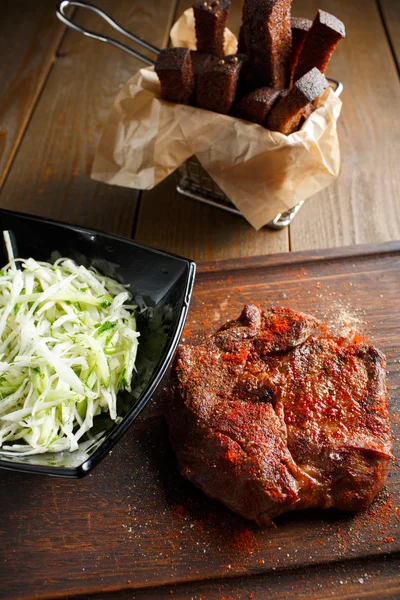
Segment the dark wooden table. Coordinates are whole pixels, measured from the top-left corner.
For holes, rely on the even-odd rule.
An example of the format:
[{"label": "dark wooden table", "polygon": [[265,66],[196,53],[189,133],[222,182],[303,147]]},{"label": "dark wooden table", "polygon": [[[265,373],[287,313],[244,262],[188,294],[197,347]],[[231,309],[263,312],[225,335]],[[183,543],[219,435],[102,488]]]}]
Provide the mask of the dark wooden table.
[{"label": "dark wooden table", "polygon": [[[342,80],[345,87],[339,131],[342,154],[342,171],[336,183],[307,202],[289,228],[276,233],[266,229],[256,232],[242,219],[178,196],[173,176],[148,193],[108,186],[89,179],[94,152],[109,109],[120,87],[141,65],[127,55],[66,29],[56,20],[54,0],[2,0],[0,27],[0,200],[3,207],[124,235],[153,246],[192,258],[198,262],[389,241],[400,239],[400,96],[399,73],[400,51],[400,0],[294,0],[294,15],[312,17],[318,7],[334,13],[346,23],[347,37],[332,59],[329,74]],[[330,563],[266,573],[240,574],[221,580],[198,575],[174,577],[155,587],[142,573],[138,587],[134,563],[129,578],[123,576],[113,592],[103,593],[103,578],[120,570],[123,551],[113,540],[113,527],[125,526],[131,543],[136,529],[149,527],[148,536],[154,535],[155,553],[157,536],[148,524],[135,517],[129,498],[121,498],[120,504],[111,507],[109,491],[118,476],[129,487],[129,473],[110,457],[95,470],[96,494],[89,498],[82,493],[82,483],[47,479],[45,485],[35,478],[0,472],[0,489],[4,502],[0,509],[0,531],[9,542],[0,549],[0,598],[40,598],[65,597],[70,593],[94,593],[96,598],[138,599],[167,597],[204,599],[243,598],[400,598],[399,554]],[[192,3],[188,0],[96,0],[98,5],[131,30],[159,46],[167,45],[169,29],[177,16]],[[81,575],[82,586],[69,579],[74,563],[92,565],[91,586],[85,585],[85,565]],[[94,16],[78,9],[73,17],[87,27],[106,32],[106,26]],[[19,569],[11,554],[21,550],[27,561],[19,567],[26,586],[8,584],[1,593],[3,579],[19,578]],[[230,28],[237,33],[240,17],[240,1],[233,1]],[[54,584],[51,566],[55,552],[65,583]],[[153,487],[152,460],[143,463],[143,480]],[[85,542],[79,513],[87,515],[91,544]],[[129,445],[120,444],[114,453],[128,463]],[[143,414],[139,432],[145,429],[146,418],[153,419],[152,408]],[[43,488],[40,498],[34,496],[38,486]],[[100,513],[90,511],[91,500]],[[139,568],[151,570],[144,560]],[[45,524],[45,518],[51,522],[50,530]]]}]

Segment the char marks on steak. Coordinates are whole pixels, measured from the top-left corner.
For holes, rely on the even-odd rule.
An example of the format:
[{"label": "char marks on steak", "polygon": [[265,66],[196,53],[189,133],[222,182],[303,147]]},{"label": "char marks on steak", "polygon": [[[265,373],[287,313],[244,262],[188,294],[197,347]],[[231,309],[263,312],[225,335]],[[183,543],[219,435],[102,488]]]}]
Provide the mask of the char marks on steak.
[{"label": "char marks on steak", "polygon": [[246,305],[237,320],[229,322],[199,345],[181,345],[178,351],[166,415],[172,444],[177,455],[181,473],[211,497],[218,499],[234,511],[264,526],[283,512],[312,507],[358,510],[368,506],[383,486],[391,458],[392,440],[388,415],[384,357],[374,346],[333,338],[324,326],[312,317],[281,308],[272,308],[262,311],[254,305]]}]

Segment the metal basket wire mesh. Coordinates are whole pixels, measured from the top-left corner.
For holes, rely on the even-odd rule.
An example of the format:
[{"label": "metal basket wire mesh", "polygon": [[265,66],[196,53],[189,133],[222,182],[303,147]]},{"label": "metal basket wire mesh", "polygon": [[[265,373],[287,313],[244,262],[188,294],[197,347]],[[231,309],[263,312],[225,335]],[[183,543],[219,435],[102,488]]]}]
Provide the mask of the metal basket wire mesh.
[{"label": "metal basket wire mesh", "polygon": [[[177,172],[178,177],[177,190],[182,195],[241,216],[240,212],[206,172],[195,157],[191,157]],[[155,61],[115,39],[84,28],[73,22],[65,12],[69,6],[79,6],[95,13],[121,34],[157,56],[161,51],[160,49],[142,39],[124,28],[106,13],[92,4],[78,0],[61,0],[58,5],[56,11],[57,16],[64,24],[90,38],[113,45],[147,64],[154,65]],[[281,229],[289,225],[300,209],[304,202],[302,200],[290,210],[279,214],[266,226],[273,229]],[[333,79],[328,79],[336,95],[340,96],[343,89],[342,83]]]},{"label": "metal basket wire mesh", "polygon": [[[195,156],[191,156],[177,171],[177,192],[184,196],[230,212],[237,215],[241,215],[241,213],[233,204],[221,189],[208,174],[203,168]],[[278,214],[266,226],[272,229],[281,229],[287,227],[293,220],[305,201],[301,201],[289,210]],[[339,97],[343,90],[343,84],[337,80],[329,79],[330,84],[333,88],[336,95]]]},{"label": "metal basket wire mesh", "polygon": [[[176,189],[180,194],[184,196],[224,210],[237,215],[241,215],[241,213],[203,168],[195,156],[191,156],[177,171],[177,176],[178,180]],[[300,209],[304,202],[302,201],[295,206],[290,210],[280,213],[271,221],[266,226],[272,229],[281,229],[289,225]]]}]

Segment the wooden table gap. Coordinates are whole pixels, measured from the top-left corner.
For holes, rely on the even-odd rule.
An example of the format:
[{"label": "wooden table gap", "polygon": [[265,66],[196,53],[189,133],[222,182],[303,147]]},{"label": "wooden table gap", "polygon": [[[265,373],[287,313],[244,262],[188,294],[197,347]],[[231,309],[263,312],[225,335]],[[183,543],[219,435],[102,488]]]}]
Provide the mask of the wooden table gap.
[{"label": "wooden table gap", "polygon": [[399,77],[400,77],[400,65],[399,61],[394,45],[389,27],[389,23],[387,22],[385,13],[382,4],[381,0],[377,0],[377,5],[383,27],[385,31],[388,45],[392,54],[393,59],[396,66]]},{"label": "wooden table gap", "polygon": [[378,5],[390,48],[395,62],[396,63],[399,76],[400,76],[400,12],[398,0],[377,0]]},{"label": "wooden table gap", "polygon": [[[2,98],[0,102],[0,119],[3,123],[1,127],[5,127],[4,122],[8,124],[10,117],[7,113],[11,110],[11,105],[3,111],[1,102],[7,102],[8,87],[14,85],[18,90],[12,106],[20,105],[19,112],[21,120],[14,132],[10,131],[14,138],[8,152],[6,146],[1,144],[1,134],[5,132],[0,132],[0,191],[3,186],[11,168],[42,92],[45,88],[48,78],[53,67],[58,50],[62,44],[65,36],[65,28],[54,18],[54,24],[50,25],[51,15],[47,15],[48,4],[37,3],[37,11],[38,27],[42,28],[40,31],[41,43],[44,43],[44,50],[40,53],[36,50],[36,56],[33,51],[28,59],[28,48],[24,57],[12,58],[10,62],[6,62],[3,66],[4,72],[2,76],[3,89]],[[28,43],[34,45],[36,30],[35,35],[31,38],[26,37],[23,41],[20,53],[24,53],[24,46]],[[18,12],[18,6],[22,3],[17,1],[11,10]],[[32,80],[34,87],[31,92],[26,82]],[[66,12],[71,16],[76,11],[70,9]],[[50,38],[47,45],[42,39],[46,39],[46,35]],[[46,26],[50,28],[50,33],[45,34]],[[16,85],[19,77],[21,79],[20,86]],[[31,64],[40,59],[39,65]],[[35,22],[33,18],[29,25],[33,26]],[[3,151],[5,158],[2,163]],[[29,65],[28,69],[22,65]],[[42,53],[43,59],[39,58]]]}]

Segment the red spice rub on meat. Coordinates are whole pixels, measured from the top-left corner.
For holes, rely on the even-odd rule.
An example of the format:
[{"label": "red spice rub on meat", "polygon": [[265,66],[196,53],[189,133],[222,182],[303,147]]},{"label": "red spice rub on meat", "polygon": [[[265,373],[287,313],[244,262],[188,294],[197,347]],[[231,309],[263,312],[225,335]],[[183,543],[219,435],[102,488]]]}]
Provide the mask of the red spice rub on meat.
[{"label": "red spice rub on meat", "polygon": [[291,30],[290,15],[292,0],[245,0],[243,11],[243,33],[248,55],[252,65],[254,87],[268,86],[280,89],[289,86],[289,62],[291,50],[291,41],[292,37]]},{"label": "red spice rub on meat", "polygon": [[278,99],[281,93],[280,91],[272,88],[265,87],[263,88],[259,88],[248,94],[237,104],[236,113],[239,117],[258,124],[263,125],[268,114]]},{"label": "red spice rub on meat", "polygon": [[309,103],[314,101],[329,85],[325,76],[320,73],[318,69],[314,68],[308,73],[299,79],[289,91],[282,97],[269,114],[266,123],[266,127],[272,131],[277,131],[283,134],[288,135],[297,130],[305,110]]},{"label": "red spice rub on meat", "polygon": [[195,83],[192,67],[190,50],[185,48],[169,48],[161,50],[155,65],[155,70],[159,78],[161,85],[161,97],[166,100],[172,102],[185,104],[189,103],[194,93]]},{"label": "red spice rub on meat", "polygon": [[208,495],[221,501],[234,511],[263,525],[284,512],[313,507],[358,510],[368,506],[383,486],[391,459],[392,441],[388,416],[384,356],[373,346],[333,338],[315,318],[275,306],[264,311],[253,305],[247,305],[237,320],[230,322],[197,346],[181,346],[178,351],[167,416],[171,441],[177,455],[181,472]]},{"label": "red spice rub on meat", "polygon": [[224,56],[224,34],[229,12],[230,4],[230,0],[197,0],[193,6],[195,21],[195,27],[197,43],[197,51],[204,53],[208,53],[218,57]]},{"label": "red spice rub on meat", "polygon": [[197,78],[196,93],[196,103],[198,107],[223,114],[228,114],[233,106],[235,99],[242,67],[246,57],[242,55],[229,55],[220,60],[216,60],[205,69]]},{"label": "red spice rub on meat", "polygon": [[324,11],[319,10],[306,39],[298,59],[297,65],[294,74],[294,82],[314,67],[316,67],[324,74],[332,54],[339,43],[345,36],[345,28],[343,23],[334,16]]}]

